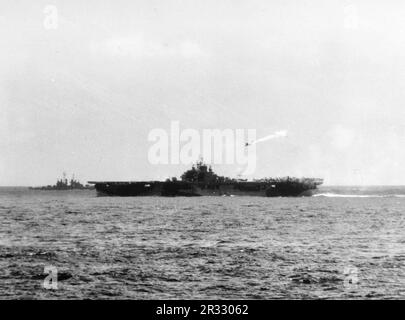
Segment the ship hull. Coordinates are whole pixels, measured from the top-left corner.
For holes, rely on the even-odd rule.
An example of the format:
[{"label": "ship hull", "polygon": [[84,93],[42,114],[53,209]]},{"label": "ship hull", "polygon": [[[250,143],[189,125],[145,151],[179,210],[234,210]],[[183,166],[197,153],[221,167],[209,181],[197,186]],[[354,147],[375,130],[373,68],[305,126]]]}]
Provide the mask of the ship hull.
[{"label": "ship hull", "polygon": [[220,183],[214,184],[203,184],[183,182],[171,182],[94,182],[96,191],[99,196],[119,196],[123,197],[144,196],[164,196],[168,197],[183,196],[189,197],[202,196],[247,196],[270,197],[289,197],[312,196],[312,190],[303,186],[298,185],[293,188],[275,184],[248,182]]}]

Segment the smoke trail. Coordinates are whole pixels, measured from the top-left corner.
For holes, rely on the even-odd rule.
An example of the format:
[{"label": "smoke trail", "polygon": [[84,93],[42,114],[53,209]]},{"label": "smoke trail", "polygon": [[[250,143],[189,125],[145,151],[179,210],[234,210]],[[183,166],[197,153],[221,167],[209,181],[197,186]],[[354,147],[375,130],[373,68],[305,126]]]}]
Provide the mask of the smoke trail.
[{"label": "smoke trail", "polygon": [[282,131],[278,131],[273,134],[266,136],[262,138],[256,140],[248,144],[249,145],[258,144],[256,143],[262,142],[276,138],[281,137],[286,137],[287,135],[287,130],[280,130]]}]

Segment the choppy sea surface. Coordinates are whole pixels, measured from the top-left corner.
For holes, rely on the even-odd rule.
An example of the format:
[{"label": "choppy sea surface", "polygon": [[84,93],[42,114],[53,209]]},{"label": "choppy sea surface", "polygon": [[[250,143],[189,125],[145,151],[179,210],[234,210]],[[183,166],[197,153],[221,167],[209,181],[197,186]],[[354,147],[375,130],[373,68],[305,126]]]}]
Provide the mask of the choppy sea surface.
[{"label": "choppy sea surface", "polygon": [[[368,188],[342,187],[322,187],[316,196],[303,198],[213,197],[182,198],[138,197],[96,197],[95,191],[41,191],[22,188],[0,188],[0,299],[284,299],[405,299],[405,187],[372,187]],[[57,289],[45,289],[49,284],[44,268],[57,270]]]}]

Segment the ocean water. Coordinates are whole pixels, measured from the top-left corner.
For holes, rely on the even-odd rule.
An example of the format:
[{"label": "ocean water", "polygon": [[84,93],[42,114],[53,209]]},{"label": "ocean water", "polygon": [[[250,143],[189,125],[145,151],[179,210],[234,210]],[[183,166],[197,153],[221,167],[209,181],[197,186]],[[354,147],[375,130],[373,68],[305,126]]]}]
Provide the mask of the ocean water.
[{"label": "ocean water", "polygon": [[[136,197],[131,198],[109,197],[96,197],[95,191],[37,191],[20,188],[0,188],[0,299],[264,299],[405,299],[405,187],[342,188],[322,187],[316,196],[305,198],[215,197],[182,198]],[[55,267],[58,273],[57,289],[44,289],[45,267]]]}]

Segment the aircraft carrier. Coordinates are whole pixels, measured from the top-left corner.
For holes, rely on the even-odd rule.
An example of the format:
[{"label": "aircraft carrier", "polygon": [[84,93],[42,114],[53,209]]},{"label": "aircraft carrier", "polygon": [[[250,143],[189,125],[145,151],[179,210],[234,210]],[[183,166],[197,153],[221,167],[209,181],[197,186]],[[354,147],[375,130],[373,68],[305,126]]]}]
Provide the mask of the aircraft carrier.
[{"label": "aircraft carrier", "polygon": [[286,197],[311,196],[316,187],[324,182],[322,179],[309,178],[295,178],[291,177],[277,178],[269,178],[251,181],[229,178],[216,175],[213,171],[211,167],[199,161],[189,170],[183,173],[180,180],[176,178],[169,179],[165,181],[89,181],[89,183],[94,185],[98,195],[103,196],[211,196],[252,196],[275,197]]}]

